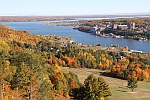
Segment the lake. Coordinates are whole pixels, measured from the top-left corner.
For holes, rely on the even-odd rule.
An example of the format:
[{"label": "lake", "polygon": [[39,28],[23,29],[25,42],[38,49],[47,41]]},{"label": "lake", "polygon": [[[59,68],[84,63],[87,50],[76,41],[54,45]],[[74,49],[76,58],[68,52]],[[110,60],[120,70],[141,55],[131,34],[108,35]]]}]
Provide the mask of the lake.
[{"label": "lake", "polygon": [[75,42],[87,44],[91,45],[96,44],[101,44],[103,46],[111,46],[113,44],[117,44],[122,47],[128,46],[130,49],[139,50],[146,52],[150,52],[150,42],[146,42],[134,40],[126,39],[107,38],[100,37],[98,36],[92,35],[89,33],[81,32],[77,30],[74,30],[72,26],[49,26],[45,25],[45,21],[41,21],[37,22],[0,22],[0,24],[2,24],[9,25],[12,29],[19,30],[27,30],[32,34],[41,35],[54,35],[66,37],[72,37]]}]

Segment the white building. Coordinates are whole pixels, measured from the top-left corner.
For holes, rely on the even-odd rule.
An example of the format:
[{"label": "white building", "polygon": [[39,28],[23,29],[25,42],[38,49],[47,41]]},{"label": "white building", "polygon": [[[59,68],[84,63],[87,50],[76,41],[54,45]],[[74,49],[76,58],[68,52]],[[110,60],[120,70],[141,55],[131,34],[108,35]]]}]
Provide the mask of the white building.
[{"label": "white building", "polygon": [[107,28],[105,27],[98,27],[97,25],[93,27],[90,27],[90,32],[94,34],[101,34],[99,33]]},{"label": "white building", "polygon": [[98,32],[99,30],[99,28],[97,24],[96,26],[92,27],[90,27],[90,32],[95,34],[97,30]]}]

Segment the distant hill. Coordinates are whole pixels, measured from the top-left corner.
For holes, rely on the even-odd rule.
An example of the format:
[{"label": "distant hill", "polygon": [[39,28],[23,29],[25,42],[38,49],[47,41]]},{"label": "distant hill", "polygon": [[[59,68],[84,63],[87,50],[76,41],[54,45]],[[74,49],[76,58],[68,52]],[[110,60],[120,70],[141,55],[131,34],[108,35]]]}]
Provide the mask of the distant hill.
[{"label": "distant hill", "polygon": [[110,17],[108,18],[121,17],[140,17],[144,16],[143,17],[145,16],[150,17],[150,12],[146,12],[148,13],[127,13],[115,14],[111,14],[103,15],[105,14],[97,15],[77,15],[61,16],[0,16],[0,22],[20,22],[35,21],[43,21],[58,20],[65,20],[75,18],[106,18]]},{"label": "distant hill", "polygon": [[56,20],[62,20],[69,19],[61,16],[54,16],[56,17],[50,16],[0,16],[0,22],[22,22],[35,21],[43,21]]}]

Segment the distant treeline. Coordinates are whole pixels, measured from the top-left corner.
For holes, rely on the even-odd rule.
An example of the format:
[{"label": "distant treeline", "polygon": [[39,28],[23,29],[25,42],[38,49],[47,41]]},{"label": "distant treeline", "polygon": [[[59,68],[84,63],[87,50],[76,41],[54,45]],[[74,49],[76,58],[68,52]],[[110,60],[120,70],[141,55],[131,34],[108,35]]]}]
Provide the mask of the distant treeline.
[{"label": "distant treeline", "polygon": [[46,16],[0,16],[0,22],[21,22],[34,21],[43,21],[56,20],[63,20],[68,19],[70,18],[60,17],[62,16],[58,17]]}]

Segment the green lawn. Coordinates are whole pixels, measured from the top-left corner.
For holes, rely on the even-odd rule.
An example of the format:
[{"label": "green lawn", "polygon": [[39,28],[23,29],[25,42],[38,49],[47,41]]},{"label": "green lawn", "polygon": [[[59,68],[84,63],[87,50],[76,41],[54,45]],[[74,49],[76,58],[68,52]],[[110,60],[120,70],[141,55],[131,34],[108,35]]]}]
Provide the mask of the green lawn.
[{"label": "green lawn", "polygon": [[123,80],[115,78],[107,77],[100,74],[100,72],[103,72],[101,71],[96,69],[92,69],[80,68],[82,69],[70,68],[63,67],[60,69],[64,72],[68,72],[70,71],[74,73],[79,76],[78,77],[80,82],[83,83],[85,79],[88,75],[93,74],[96,76],[99,76],[105,79],[105,80],[109,85],[112,95],[110,98],[110,100],[150,100],[150,82],[143,82],[139,81],[138,84],[138,88],[136,88],[134,92],[131,92],[131,90],[127,88],[126,89],[127,83],[127,81],[125,80]]}]

